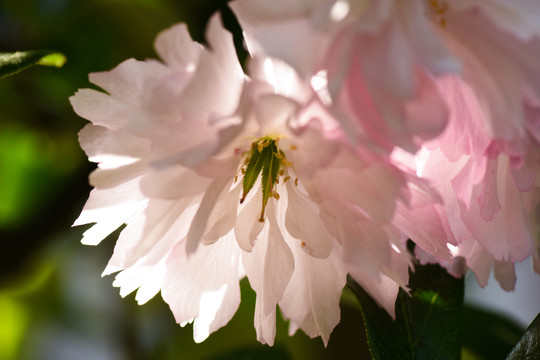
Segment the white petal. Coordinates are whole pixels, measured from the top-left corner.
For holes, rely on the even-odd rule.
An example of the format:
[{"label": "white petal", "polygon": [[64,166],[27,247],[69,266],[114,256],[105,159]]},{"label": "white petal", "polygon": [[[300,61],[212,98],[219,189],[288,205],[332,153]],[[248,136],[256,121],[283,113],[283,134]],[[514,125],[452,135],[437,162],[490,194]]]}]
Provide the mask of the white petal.
[{"label": "white petal", "polygon": [[303,252],[300,246],[296,244],[291,246],[295,257],[295,271],[279,305],[286,317],[291,319],[291,322],[297,324],[305,333],[311,337],[321,336],[327,346],[330,334],[340,319],[340,312],[339,303],[342,291],[346,281],[347,268],[336,249],[325,259],[319,259],[313,258]]},{"label": "white petal", "polygon": [[123,298],[137,289],[136,300],[140,306],[145,303],[155,296],[160,291],[165,273],[165,267],[163,262],[149,266],[143,264],[139,264],[124,270],[117,275],[112,285],[120,288],[120,294]]},{"label": "white petal", "polygon": [[358,271],[352,268],[349,272],[353,278],[376,302],[390,314],[393,319],[395,319],[395,304],[399,290],[399,285],[389,277],[383,274],[381,274],[379,278],[375,278],[362,271]]},{"label": "white petal", "polygon": [[265,315],[265,312],[261,310],[263,301],[257,296],[255,308],[254,326],[256,331],[257,336],[257,340],[263,344],[267,344],[271,346],[275,343],[274,342],[276,331],[276,311],[275,307],[269,314]]},{"label": "white petal", "polygon": [[243,72],[238,61],[231,34],[223,28],[218,13],[210,19],[206,35],[212,49],[211,53],[201,57],[191,81],[184,91],[178,103],[181,108],[186,119],[196,121],[217,116],[231,115],[237,107],[244,78]]},{"label": "white petal", "polygon": [[144,156],[149,151],[150,143],[147,139],[141,138],[125,130],[113,131],[104,127],[91,124],[87,124],[79,133],[79,141],[91,161],[95,162],[99,162],[100,157],[104,155],[115,155],[121,157],[131,158],[131,162]]},{"label": "white petal", "polygon": [[[263,231],[263,235],[256,243],[251,253],[242,253],[242,262],[251,285],[257,294],[257,301],[258,305],[255,316],[261,320],[260,325],[264,325],[266,317],[274,312],[278,302],[282,297],[294,270],[294,258],[292,253],[281,234],[274,217],[273,203],[269,202],[267,206],[267,222]],[[258,333],[262,329],[257,329]]]},{"label": "white petal", "polygon": [[116,100],[104,93],[91,89],[79,89],[75,95],[70,98],[70,102],[75,112],[80,116],[90,121],[94,124],[103,126],[110,129],[116,129],[122,126],[126,123],[126,119],[125,114],[128,109],[126,105]]},{"label": "white petal", "polygon": [[177,24],[161,32],[156,39],[154,46],[159,56],[169,65],[180,68],[195,67],[202,52],[203,48],[200,44],[193,42],[187,28],[186,24]]},{"label": "white petal", "polygon": [[230,190],[228,194],[218,202],[210,217],[209,222],[210,229],[205,233],[202,240],[205,245],[213,243],[233,229],[237,218],[237,210],[240,197],[240,192],[243,187],[239,184],[232,190]]},{"label": "white petal", "polygon": [[176,165],[149,171],[142,177],[141,184],[141,190],[148,197],[172,200],[202,194],[206,188],[210,185],[210,179],[199,176],[193,170],[180,165]]},{"label": "white petal", "polygon": [[214,180],[207,189],[200,203],[189,229],[186,245],[189,253],[194,252],[198,246],[201,240],[203,235],[207,229],[208,220],[214,210],[219,198],[226,195],[232,181],[232,179],[224,178]]},{"label": "white petal", "polygon": [[312,256],[319,258],[323,258],[327,257],[332,249],[333,244],[333,240],[324,227],[313,202],[306,195],[302,193],[294,186],[292,181],[287,182],[287,195],[288,205],[285,220],[285,225],[290,235],[300,240],[305,251]]},{"label": "white petal", "polygon": [[145,211],[140,213],[130,221],[120,235],[115,247],[113,255],[109,262],[109,266],[125,268],[131,266],[143,258],[146,265],[157,264],[168,253],[173,246],[185,237],[196,208],[191,205],[189,201],[167,201],[151,200]]},{"label": "white petal", "polygon": [[164,65],[155,60],[139,61],[130,59],[123,62],[110,71],[91,73],[89,76],[91,82],[97,85],[109,93],[111,97],[126,104],[139,105],[141,101],[141,98],[154,83],[171,72]]},{"label": "white petal", "polygon": [[147,170],[147,164],[143,161],[138,161],[133,163],[116,168],[105,169],[99,168],[95,170],[91,173],[89,178],[90,184],[96,187],[96,188],[105,189],[113,188],[121,185],[122,183],[130,181],[134,179],[140,180],[140,176]]},{"label": "white petal", "polygon": [[240,211],[237,217],[234,231],[237,242],[241,249],[245,251],[251,252],[255,243],[255,241],[263,229],[264,223],[258,221],[262,208],[262,193],[257,183],[251,190],[255,192],[253,196],[247,198],[244,206]]},{"label": "white petal", "polygon": [[183,323],[195,318],[194,327],[194,337],[197,342],[203,341],[208,335],[223,326],[232,318],[240,302],[239,277],[239,252],[233,238],[227,238],[208,246],[199,246],[196,251],[188,256],[183,243],[178,244],[170,254],[167,261],[167,271],[162,292],[163,298],[169,305],[178,323]]},{"label": "white petal", "polygon": [[[291,12],[303,11],[301,8],[292,9],[289,1],[283,9],[273,4],[270,6],[271,10],[261,2],[253,5],[251,1],[236,1],[230,4],[245,32],[247,45],[252,54],[266,54],[281,59],[292,66],[304,77],[314,73],[314,71],[320,64],[323,54],[321,50],[328,46],[329,38],[322,32],[314,31],[308,19],[291,17]],[[276,15],[280,13],[291,21],[283,22],[277,22],[282,19],[278,17],[276,22],[266,21],[272,19],[272,13]],[[312,5],[302,1],[300,8]],[[265,14],[261,18],[260,14]]]},{"label": "white petal", "polygon": [[82,241],[83,244],[96,245],[108,235],[130,219],[132,217],[146,207],[147,202],[138,189],[138,179],[123,183],[115,188],[103,190],[101,189],[93,189],[90,194],[89,198],[80,215],[73,225],[76,226],[94,222],[98,223],[85,232]]}]

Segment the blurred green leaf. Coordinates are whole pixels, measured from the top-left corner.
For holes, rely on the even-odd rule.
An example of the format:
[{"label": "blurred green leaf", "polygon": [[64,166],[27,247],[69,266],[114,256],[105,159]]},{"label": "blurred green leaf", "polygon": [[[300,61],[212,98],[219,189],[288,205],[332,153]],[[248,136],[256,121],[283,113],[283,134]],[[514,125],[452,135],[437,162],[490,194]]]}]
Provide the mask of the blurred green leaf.
[{"label": "blurred green leaf", "polygon": [[0,229],[17,225],[44,203],[52,198],[63,187],[65,176],[75,169],[80,160],[76,155],[77,146],[76,139],[68,133],[52,135],[23,126],[0,126]]},{"label": "blurred green leaf", "polygon": [[46,50],[34,50],[32,51],[20,51],[12,53],[0,53],[0,79],[16,74],[34,65],[38,65],[56,67],[62,67],[65,63],[67,59],[63,54],[57,52]]},{"label": "blurred green leaf", "polygon": [[416,266],[415,271],[410,273],[411,296],[400,289],[396,303],[396,320],[394,321],[386,311],[378,306],[374,300],[353,280],[349,279],[348,285],[356,295],[361,305],[370,349],[374,359],[459,359],[461,353],[462,317],[464,284],[463,279],[457,279],[448,274],[444,269],[437,265]]},{"label": "blurred green leaf", "polygon": [[27,311],[23,306],[13,299],[5,295],[0,292],[0,317],[2,320],[0,323],[0,359],[16,359],[16,354],[20,345],[26,329],[29,323],[29,315]]},{"label": "blurred green leaf", "polygon": [[464,329],[463,338],[463,358],[470,358],[491,360],[504,359],[524,333],[524,329],[515,323],[496,313],[470,306],[465,306],[463,314]]},{"label": "blurred green leaf", "polygon": [[67,59],[64,54],[58,53],[52,53],[50,54],[45,56],[40,59],[37,63],[38,65],[56,67],[60,68],[61,67],[66,63]]},{"label": "blurred green leaf", "polygon": [[533,321],[527,329],[525,333],[521,339],[517,344],[509,355],[507,360],[531,360],[540,359],[540,313]]}]

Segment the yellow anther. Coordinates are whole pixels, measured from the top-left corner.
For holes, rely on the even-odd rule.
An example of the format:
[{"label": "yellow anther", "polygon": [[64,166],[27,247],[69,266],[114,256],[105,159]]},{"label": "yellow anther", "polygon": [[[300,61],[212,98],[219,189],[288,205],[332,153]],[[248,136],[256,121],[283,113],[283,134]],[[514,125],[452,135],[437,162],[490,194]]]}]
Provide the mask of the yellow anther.
[{"label": "yellow anther", "polygon": [[447,24],[446,15],[449,9],[449,4],[445,1],[430,0],[429,3],[433,13],[439,17],[439,23],[441,27],[446,28],[446,22]]},{"label": "yellow anther", "polygon": [[292,178],[289,177],[291,176],[286,176],[283,180],[284,184],[285,183]]},{"label": "yellow anther", "polygon": [[274,192],[273,190],[272,195],[276,200],[279,200],[280,198],[279,192],[278,194],[275,190]]},{"label": "yellow anther", "polygon": [[290,148],[292,150],[296,150],[299,148],[295,145],[291,145]]},{"label": "yellow anther", "polygon": [[285,158],[284,158],[280,160],[282,161],[281,162],[283,166],[292,166],[292,163],[290,162]]},{"label": "yellow anther", "polygon": [[294,186],[298,186],[298,178],[295,178],[294,184],[296,185]]}]

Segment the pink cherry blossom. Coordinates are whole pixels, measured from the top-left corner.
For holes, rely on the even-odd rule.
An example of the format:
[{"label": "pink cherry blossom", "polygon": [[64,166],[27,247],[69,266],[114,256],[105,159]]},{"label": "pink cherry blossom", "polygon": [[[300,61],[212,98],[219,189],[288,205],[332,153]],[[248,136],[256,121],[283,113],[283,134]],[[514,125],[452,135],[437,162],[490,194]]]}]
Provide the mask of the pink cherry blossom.
[{"label": "pink cherry blossom", "polygon": [[468,0],[450,1],[411,0],[407,1],[363,1],[333,0],[280,2],[279,6],[264,0],[237,0],[231,4],[244,29],[248,44],[255,51],[278,57],[293,65],[304,77],[309,78],[321,72],[326,73],[333,112],[347,132],[359,142],[370,142],[391,152],[395,145],[413,153],[424,140],[431,139],[441,133],[448,121],[448,110],[434,80],[443,75],[455,74],[463,77],[476,92],[482,104],[490,113],[487,129],[493,138],[504,140],[516,153],[525,151],[515,140],[525,136],[525,123],[522,103],[529,96],[540,97],[539,65],[536,59],[540,56],[539,28],[536,20],[540,14],[540,9],[536,1],[526,0],[509,3],[497,0],[483,1]]},{"label": "pink cherry blossom", "polygon": [[[444,212],[431,213],[433,216],[448,220],[447,236],[455,239],[449,248],[455,260],[443,259],[433,251],[422,246],[418,256],[425,261],[439,261],[457,276],[461,276],[464,269],[458,265],[463,258],[466,264],[475,274],[480,285],[485,286],[492,268],[496,278],[504,289],[512,290],[516,281],[512,265],[532,255],[536,268],[539,246],[536,228],[540,200],[538,143],[532,131],[527,131],[527,135],[519,146],[524,146],[525,154],[513,153],[513,145],[494,138],[487,124],[491,123],[490,115],[472,87],[458,77],[449,77],[438,82],[439,90],[444,94],[451,113],[449,124],[442,136],[426,144],[426,148],[418,154],[421,176],[430,181],[431,185],[441,194],[444,206]],[[523,110],[527,115],[527,124],[535,124],[537,107],[524,103]],[[421,227],[425,226],[423,218],[418,221]],[[422,251],[439,257],[433,258]]]},{"label": "pink cherry blossom", "polygon": [[[406,180],[409,197],[408,201],[397,201],[392,214],[392,227],[417,243],[419,256],[444,263],[457,276],[463,275],[462,258],[476,274],[480,284],[484,284],[492,268],[505,290],[513,287],[512,263],[533,255],[537,269],[538,247],[535,231],[538,211],[538,105],[540,97],[540,29],[537,20],[540,15],[540,6],[532,0],[523,0],[510,3],[499,0],[479,1],[473,0],[441,1],[412,0],[408,1],[362,1],[332,0],[275,2],[260,0],[237,0],[231,4],[244,29],[247,42],[252,51],[278,57],[292,64],[306,79],[324,77],[327,91],[318,90],[324,103],[356,144],[391,153],[390,161],[399,167]],[[400,149],[413,153],[421,146],[425,147],[416,157],[421,160],[418,167]],[[422,179],[414,177],[414,167]]]},{"label": "pink cherry blossom", "polygon": [[276,7],[267,1],[250,1],[238,0],[231,4],[245,31],[248,43],[254,50],[278,57],[293,65],[304,77],[309,78],[321,72],[326,74],[333,113],[352,138],[359,142],[371,142],[374,147],[390,152],[396,145],[414,152],[420,144],[422,139],[429,139],[439,134],[447,123],[447,110],[431,79],[433,75],[446,72],[457,72],[460,67],[459,62],[448,52],[444,43],[438,37],[438,28],[425,15],[424,4],[419,1],[337,1],[289,2]]}]

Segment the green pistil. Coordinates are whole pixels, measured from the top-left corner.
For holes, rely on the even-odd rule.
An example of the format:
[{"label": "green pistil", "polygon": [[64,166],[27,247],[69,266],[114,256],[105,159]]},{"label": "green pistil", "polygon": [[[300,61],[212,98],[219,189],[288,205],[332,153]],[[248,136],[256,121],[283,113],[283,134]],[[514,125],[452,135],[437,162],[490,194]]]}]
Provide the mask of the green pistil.
[{"label": "green pistil", "polygon": [[284,154],[277,146],[277,139],[266,137],[253,143],[247,161],[247,165],[244,172],[243,185],[243,194],[240,203],[243,203],[247,195],[254,185],[262,171],[261,184],[262,182],[262,193],[263,197],[261,214],[259,221],[264,223],[265,208],[270,196],[277,196],[274,191],[274,185],[277,183],[281,165],[284,158]]}]

